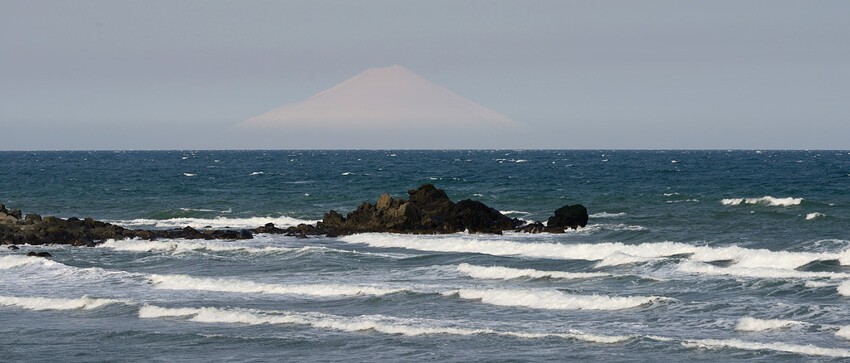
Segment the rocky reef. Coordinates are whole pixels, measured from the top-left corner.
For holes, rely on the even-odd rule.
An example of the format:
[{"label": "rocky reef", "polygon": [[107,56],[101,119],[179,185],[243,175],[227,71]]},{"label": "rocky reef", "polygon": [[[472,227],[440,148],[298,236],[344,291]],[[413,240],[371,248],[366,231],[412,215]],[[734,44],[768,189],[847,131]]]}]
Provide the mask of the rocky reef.
[{"label": "rocky reef", "polygon": [[66,219],[29,214],[22,216],[21,210],[10,210],[0,204],[0,244],[14,245],[19,244],[68,244],[78,246],[91,246],[108,239],[119,239],[134,238],[152,240],[163,238],[236,240],[241,239],[251,239],[255,233],[284,234],[302,238],[319,235],[335,236],[369,232],[425,234],[440,234],[461,232],[499,234],[504,231],[561,233],[570,228],[575,229],[586,226],[588,219],[587,209],[580,204],[563,206],[554,212],[545,225],[541,223],[528,223],[505,216],[497,210],[478,201],[468,200],[452,202],[444,191],[430,184],[426,184],[408,192],[408,199],[394,198],[387,194],[380,195],[375,204],[365,202],[345,216],[332,210],[325,214],[322,220],[315,225],[302,224],[294,227],[279,228],[270,223],[252,230],[214,229],[196,229],[188,226],[182,229],[160,230],[129,229],[90,218],[80,219],[73,217]]}]

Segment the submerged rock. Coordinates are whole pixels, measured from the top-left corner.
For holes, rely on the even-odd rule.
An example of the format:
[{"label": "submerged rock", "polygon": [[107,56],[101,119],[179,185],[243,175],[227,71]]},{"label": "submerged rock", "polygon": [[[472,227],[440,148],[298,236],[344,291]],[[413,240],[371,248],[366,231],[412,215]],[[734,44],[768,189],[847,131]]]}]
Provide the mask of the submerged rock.
[{"label": "submerged rock", "polygon": [[27,256],[33,257],[37,257],[48,258],[53,257],[51,256],[53,255],[48,252],[36,252],[32,251],[28,253],[27,252]]}]

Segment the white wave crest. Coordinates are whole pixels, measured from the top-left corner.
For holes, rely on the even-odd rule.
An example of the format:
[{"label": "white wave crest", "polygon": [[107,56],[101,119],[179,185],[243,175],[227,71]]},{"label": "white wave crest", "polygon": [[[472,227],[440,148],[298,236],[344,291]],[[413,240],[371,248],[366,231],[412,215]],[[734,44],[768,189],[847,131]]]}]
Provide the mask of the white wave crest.
[{"label": "white wave crest", "polygon": [[0,257],[0,270],[12,269],[19,267],[32,265],[49,267],[63,265],[48,259],[40,257],[33,257],[22,255],[10,255]]},{"label": "white wave crest", "polygon": [[749,317],[744,317],[739,320],[735,329],[739,331],[756,332],[789,328],[795,326],[803,325],[803,323],[799,321],[789,320],[767,319],[760,319]]},{"label": "white wave crest", "polygon": [[850,296],[850,281],[846,281],[842,283],[837,287],[837,293],[838,291],[839,295],[846,296]]},{"label": "white wave crest", "polygon": [[151,305],[146,305],[139,309],[139,318],[183,318],[196,322],[258,325],[271,324],[289,324],[308,325],[315,328],[351,332],[373,331],[385,334],[411,336],[434,335],[457,335],[464,336],[486,334],[509,336],[528,339],[556,337],[591,342],[612,344],[629,340],[631,336],[618,336],[590,334],[574,330],[563,332],[544,333],[528,332],[499,331],[487,328],[472,329],[463,327],[441,326],[429,321],[420,319],[400,319],[376,316],[345,317],[327,314],[313,313],[270,312],[236,309],[225,309],[208,307],[196,308],[167,308]]},{"label": "white wave crest", "polygon": [[212,241],[204,241],[200,242],[190,241],[158,241],[136,240],[108,240],[98,247],[112,249],[118,251],[141,252],[171,252],[178,253],[203,250],[208,251],[243,251],[251,253],[266,253],[295,251],[297,248],[275,247],[270,246],[262,247],[252,247],[244,246],[228,242]]},{"label": "white wave crest", "polygon": [[191,290],[242,293],[275,294],[287,294],[318,297],[333,297],[367,295],[380,296],[400,292],[405,290],[387,288],[333,284],[272,284],[241,280],[214,278],[200,278],[179,274],[177,275],[151,275],[150,280],[156,288],[172,290]]},{"label": "white wave crest", "polygon": [[0,296],[0,305],[18,307],[30,310],[89,310],[96,309],[111,304],[123,303],[124,304],[131,304],[131,302],[124,300],[97,298],[86,296],[76,299],[37,297],[26,297]]},{"label": "white wave crest", "polygon": [[580,260],[602,260],[605,267],[619,262],[628,263],[687,254],[689,259],[701,262],[724,261],[733,261],[736,267],[758,268],[762,267],[793,270],[814,261],[841,259],[842,263],[850,264],[850,252],[841,254],[779,251],[772,251],[764,249],[750,249],[734,246],[720,247],[698,246],[675,242],[660,242],[631,245],[620,243],[581,243],[571,244],[509,241],[502,239],[488,239],[475,236],[423,236],[367,233],[341,237],[341,241],[349,243],[360,243],[381,248],[403,248],[430,251],[465,253],[480,253],[501,256],[517,256],[541,258]]},{"label": "white wave crest", "polygon": [[850,326],[843,326],[837,331],[835,333],[836,336],[841,338],[850,340]]},{"label": "white wave crest", "polygon": [[687,340],[682,342],[683,346],[690,348],[719,349],[728,348],[757,351],[765,350],[815,356],[836,357],[850,357],[850,350],[835,348],[825,348],[812,345],[804,345],[784,343],[771,343],[751,342],[734,339],[727,339],[723,340],[717,339],[702,339],[698,340]]},{"label": "white wave crest", "polygon": [[483,303],[492,305],[522,307],[538,309],[563,310],[619,310],[640,307],[666,298],[653,296],[647,297],[640,296],[620,297],[615,297],[599,295],[573,295],[551,290],[489,289],[461,289],[443,293],[444,296],[456,295],[463,299],[474,300],[479,300]]},{"label": "white wave crest", "polygon": [[505,211],[499,211],[504,215],[515,215],[513,214],[520,215],[528,215],[532,214],[530,212],[515,210],[509,210]]},{"label": "white wave crest", "polygon": [[588,216],[591,218],[615,218],[625,216],[626,214],[625,212],[615,213],[601,212],[599,213],[595,213]]},{"label": "white wave crest", "polygon": [[501,279],[505,280],[514,279],[525,277],[538,278],[571,279],[579,279],[612,276],[606,273],[584,272],[543,271],[532,269],[518,269],[505,267],[495,266],[488,267],[472,265],[464,263],[457,266],[458,271],[471,277],[478,279]]},{"label": "white wave crest", "polygon": [[597,263],[594,267],[599,268],[603,267],[612,266],[631,264],[635,264],[656,261],[660,258],[650,257],[635,256],[619,252],[615,252],[610,255],[605,257]]},{"label": "white wave crest", "polygon": [[796,205],[800,205],[804,199],[800,198],[787,197],[785,198],[777,198],[770,196],[765,196],[758,198],[736,198],[722,199],[721,204],[729,206],[733,205],[750,204],[759,204],[769,206],[778,206],[783,207]]},{"label": "white wave crest", "polygon": [[268,223],[273,223],[278,227],[282,227],[296,226],[299,224],[314,224],[318,220],[307,220],[294,218],[285,216],[279,217],[265,217],[233,218],[219,217],[207,219],[201,218],[174,218],[162,220],[150,219],[115,220],[108,222],[130,228],[138,228],[142,227],[151,228],[181,228],[186,226],[190,226],[194,228],[203,228],[208,226],[214,228],[256,228],[264,225]]},{"label": "white wave crest", "polygon": [[716,276],[720,275],[744,277],[755,278],[762,278],[785,279],[789,278],[798,279],[818,278],[839,279],[845,279],[850,278],[850,274],[833,272],[823,272],[801,271],[790,269],[784,269],[764,267],[756,267],[752,268],[735,266],[721,267],[703,263],[691,261],[684,261],[677,266],[677,270],[681,272],[702,274],[703,275],[712,275]]},{"label": "white wave crest", "polygon": [[819,218],[825,217],[825,214],[817,212],[813,212],[815,213],[808,213],[805,218],[807,220],[813,220]]}]

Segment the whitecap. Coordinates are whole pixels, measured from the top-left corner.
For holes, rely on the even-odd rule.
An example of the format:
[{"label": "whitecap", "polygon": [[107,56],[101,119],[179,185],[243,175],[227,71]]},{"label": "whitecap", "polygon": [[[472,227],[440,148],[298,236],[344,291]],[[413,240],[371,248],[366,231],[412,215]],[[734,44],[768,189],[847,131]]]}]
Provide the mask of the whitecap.
[{"label": "whitecap", "polygon": [[808,213],[805,218],[807,220],[811,220],[819,218],[825,217],[825,214],[817,212],[813,212],[815,213]]},{"label": "whitecap", "polygon": [[837,287],[837,291],[839,295],[846,296],[850,296],[850,281],[845,281]]},{"label": "whitecap", "polygon": [[812,345],[804,345],[784,343],[770,343],[752,342],[735,339],[700,339],[696,340],[687,340],[682,342],[683,346],[690,348],[719,349],[729,348],[758,351],[765,350],[806,355],[832,357],[850,357],[850,350],[835,348],[825,348]]},{"label": "whitecap", "polygon": [[24,266],[32,265],[49,267],[56,266],[65,266],[60,263],[55,262],[49,259],[38,257],[33,257],[22,255],[9,255],[0,257],[0,270],[12,269]]},{"label": "whitecap", "polygon": [[478,300],[485,304],[501,306],[522,307],[538,309],[559,310],[620,310],[634,308],[650,304],[656,301],[664,300],[666,298],[654,296],[645,297],[641,296],[616,297],[600,295],[576,295],[568,294],[555,290],[531,290],[509,289],[460,289],[442,293],[445,296],[457,296],[463,299],[472,300]]},{"label": "whitecap", "polygon": [[340,175],[345,176],[347,176],[356,175],[352,172],[344,172]]},{"label": "whitecap", "polygon": [[260,171],[256,171],[249,174],[252,176],[260,175],[264,175],[264,172]]},{"label": "whitecap", "polygon": [[612,276],[606,273],[585,272],[544,271],[532,269],[520,269],[496,266],[484,267],[464,263],[457,266],[458,271],[473,278],[480,279],[499,279],[506,280],[526,277],[537,278],[570,279],[579,279],[601,277]]},{"label": "whitecap", "polygon": [[769,206],[778,206],[785,207],[789,206],[800,205],[804,199],[791,197],[781,198],[777,198],[770,196],[765,196],[758,198],[730,198],[721,200],[721,204],[728,206],[747,204],[759,204]]},{"label": "whitecap", "polygon": [[791,320],[767,319],[759,319],[751,317],[744,317],[739,320],[734,330],[752,332],[759,332],[771,330],[776,330],[789,328],[795,326],[799,326],[804,324],[803,322]]},{"label": "whitecap", "polygon": [[209,226],[213,228],[255,228],[264,225],[268,223],[272,223],[279,227],[297,226],[299,224],[315,224],[318,220],[308,220],[295,218],[286,216],[274,217],[269,216],[267,217],[258,217],[236,218],[221,217],[209,218],[184,218],[158,219],[113,220],[108,222],[130,228],[148,227],[149,228],[181,228],[186,226],[190,226],[194,228],[203,228]]},{"label": "whitecap", "polygon": [[850,340],[850,326],[843,326],[837,331],[835,333],[836,336],[841,338]]},{"label": "whitecap", "polygon": [[613,213],[603,212],[599,212],[601,213],[597,213],[591,214],[588,216],[591,218],[615,218],[625,216],[626,214],[625,212]]},{"label": "whitecap", "polygon": [[198,174],[192,173],[183,173],[184,176],[189,177],[193,177],[197,175]]},{"label": "whitecap", "polygon": [[297,250],[296,248],[278,247],[267,246],[265,247],[251,247],[238,245],[230,242],[208,241],[194,242],[196,241],[163,241],[159,240],[155,241],[141,240],[111,240],[111,239],[98,246],[100,248],[107,248],[118,251],[139,252],[170,252],[179,253],[202,250],[219,252],[220,251],[242,251],[250,253],[263,253],[286,252]]},{"label": "whitecap", "polygon": [[341,237],[340,241],[351,243],[360,243],[381,248],[403,248],[419,250],[462,253],[479,253],[500,256],[516,256],[576,260],[608,260],[604,264],[608,266],[612,265],[618,260],[628,263],[634,263],[636,259],[648,260],[683,255],[687,255],[690,260],[702,262],[723,261],[733,261],[735,267],[752,268],[768,268],[792,270],[815,261],[840,259],[843,264],[850,263],[850,251],[841,254],[777,251],[762,249],[749,249],[735,246],[721,247],[698,246],[675,242],[659,242],[630,245],[617,242],[595,243],[573,243],[569,244],[537,242],[522,242],[500,239],[490,239],[472,235],[430,236],[367,233]]},{"label": "whitecap", "polygon": [[532,214],[530,212],[515,210],[508,210],[506,211],[499,211],[504,215],[528,215]]},{"label": "whitecap", "polygon": [[99,308],[107,305],[120,303],[125,304],[131,304],[132,302],[125,300],[97,298],[86,296],[74,299],[64,298],[30,297],[0,296],[0,305],[18,307],[30,310],[90,310]]},{"label": "whitecap", "polygon": [[850,274],[835,272],[826,272],[800,271],[792,269],[787,269],[767,267],[741,267],[736,265],[732,265],[727,267],[721,267],[705,263],[690,261],[684,261],[677,266],[677,270],[681,272],[702,274],[703,275],[720,275],[757,278],[785,279],[789,278],[800,279],[814,278],[843,279],[850,278]]},{"label": "whitecap", "polygon": [[175,275],[151,275],[150,280],[157,289],[178,290],[190,290],[241,293],[274,294],[286,294],[317,297],[336,297],[366,295],[380,296],[405,291],[401,289],[365,286],[334,284],[273,284],[234,279],[193,277],[188,275],[177,274]]},{"label": "whitecap", "polygon": [[206,307],[196,308],[168,308],[152,305],[144,305],[139,309],[138,316],[143,319],[158,318],[180,318],[195,322],[258,325],[275,324],[288,324],[307,325],[314,328],[347,332],[376,332],[384,334],[409,336],[436,335],[455,335],[459,336],[482,335],[495,335],[529,339],[551,338],[552,337],[598,343],[611,344],[623,342],[633,337],[625,336],[592,334],[572,329],[562,332],[537,332],[501,331],[488,328],[476,328],[449,326],[442,323],[424,319],[404,319],[375,315],[365,315],[354,317],[347,317],[321,313],[274,311],[262,311],[242,309]]}]

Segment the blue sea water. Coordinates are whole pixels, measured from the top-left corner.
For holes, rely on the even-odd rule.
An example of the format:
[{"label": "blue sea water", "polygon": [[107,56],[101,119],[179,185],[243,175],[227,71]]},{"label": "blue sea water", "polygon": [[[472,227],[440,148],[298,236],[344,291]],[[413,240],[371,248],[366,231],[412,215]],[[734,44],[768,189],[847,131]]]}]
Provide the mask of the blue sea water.
[{"label": "blue sea water", "polygon": [[[91,217],[135,228],[213,227],[252,228],[271,222],[281,226],[317,221],[330,209],[347,212],[387,191],[398,198],[425,182],[444,189],[453,200],[476,199],[519,219],[543,221],[560,205],[582,203],[591,213],[588,227],[563,234],[447,235],[438,236],[375,234],[301,239],[260,234],[248,241],[109,241],[97,247],[21,246],[20,251],[0,250],[0,361],[559,361],[571,360],[640,361],[727,361],[745,359],[772,361],[830,361],[850,358],[850,151],[450,151],[180,151],[0,152],[0,204],[44,215]],[[28,251],[52,252],[52,260],[24,256]]]}]

